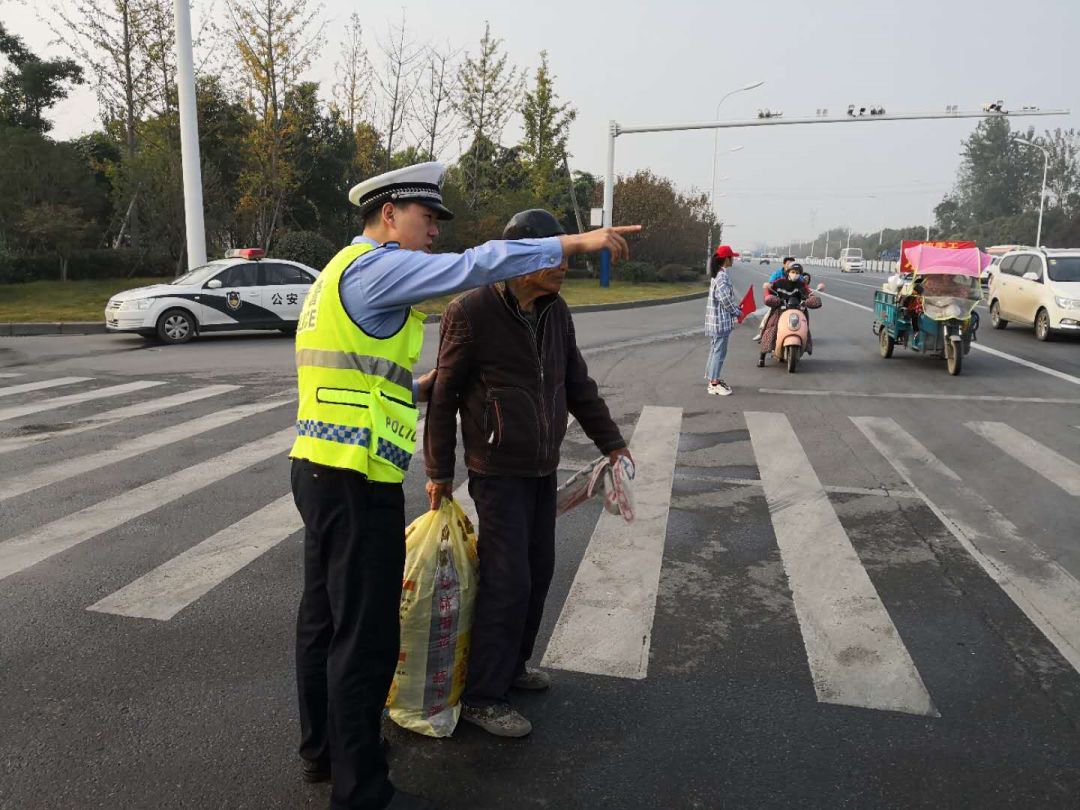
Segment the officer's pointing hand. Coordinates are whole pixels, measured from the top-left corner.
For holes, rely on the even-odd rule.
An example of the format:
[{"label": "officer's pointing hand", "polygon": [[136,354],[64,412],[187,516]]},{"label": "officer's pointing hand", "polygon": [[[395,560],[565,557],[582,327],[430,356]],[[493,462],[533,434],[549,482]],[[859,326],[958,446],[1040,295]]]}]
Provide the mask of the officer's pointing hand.
[{"label": "officer's pointing hand", "polygon": [[565,255],[574,255],[582,253],[592,253],[604,250],[610,250],[612,263],[629,258],[629,248],[624,235],[638,232],[642,230],[642,225],[629,225],[602,228],[579,234],[569,235],[560,237]]}]

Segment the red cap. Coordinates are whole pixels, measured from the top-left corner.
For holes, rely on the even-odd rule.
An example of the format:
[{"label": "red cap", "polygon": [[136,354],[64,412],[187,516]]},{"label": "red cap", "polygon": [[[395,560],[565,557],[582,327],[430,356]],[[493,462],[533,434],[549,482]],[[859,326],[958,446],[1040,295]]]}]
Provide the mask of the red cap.
[{"label": "red cap", "polygon": [[716,249],[715,254],[716,258],[720,259],[737,257],[741,254],[735,252],[727,245],[721,245]]}]

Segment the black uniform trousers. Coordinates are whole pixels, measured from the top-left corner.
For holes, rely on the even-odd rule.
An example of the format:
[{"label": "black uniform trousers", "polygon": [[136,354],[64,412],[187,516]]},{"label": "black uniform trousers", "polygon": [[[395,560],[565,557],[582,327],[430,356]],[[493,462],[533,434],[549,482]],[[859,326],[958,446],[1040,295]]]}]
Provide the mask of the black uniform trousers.
[{"label": "black uniform trousers", "polygon": [[526,663],[532,654],[554,568],[554,543],[557,483],[555,474],[536,478],[520,478],[479,475],[469,472],[469,492],[475,503],[479,520],[478,549],[480,582],[474,612],[467,677],[463,699],[469,706],[484,707],[506,702],[513,680],[524,672]]},{"label": "black uniform trousers", "polygon": [[397,663],[400,642],[399,609],[405,554],[404,496],[401,484],[371,483],[361,474],[297,459],[292,462],[292,492],[305,526],[303,591],[297,619],[296,663],[301,727],[300,755],[305,759],[331,763],[333,786],[330,805],[333,810],[383,808],[395,795],[380,742],[381,717]]}]

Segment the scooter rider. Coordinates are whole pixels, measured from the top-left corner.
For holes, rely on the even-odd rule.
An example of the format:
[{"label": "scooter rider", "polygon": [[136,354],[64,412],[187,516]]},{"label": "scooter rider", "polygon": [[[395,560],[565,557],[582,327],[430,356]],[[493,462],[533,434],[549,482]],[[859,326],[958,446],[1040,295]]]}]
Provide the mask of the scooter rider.
[{"label": "scooter rider", "polygon": [[[794,262],[787,267],[787,272],[785,277],[771,284],[771,291],[764,301],[771,308],[762,331],[763,335],[757,367],[764,367],[766,355],[772,350],[776,339],[777,328],[785,299],[791,294],[797,294],[801,302],[806,302],[807,307],[814,308],[820,307],[820,299],[813,295],[808,285],[807,277],[800,263]],[[812,353],[812,344],[808,343],[808,353]]]}]

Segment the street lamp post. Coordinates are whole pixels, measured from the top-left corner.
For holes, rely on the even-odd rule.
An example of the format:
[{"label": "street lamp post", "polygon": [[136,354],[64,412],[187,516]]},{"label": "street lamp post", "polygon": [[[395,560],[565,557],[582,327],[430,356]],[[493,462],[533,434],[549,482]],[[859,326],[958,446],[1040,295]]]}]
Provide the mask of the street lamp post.
[{"label": "street lamp post", "polygon": [[175,0],[176,49],[177,53],[177,84],[179,109],[187,255],[189,269],[206,264],[206,247],[195,85],[194,66],[189,4],[187,0]]},{"label": "street lamp post", "polygon": [[[719,129],[714,133],[714,149],[710,191],[711,191],[711,206],[714,220],[716,217],[716,175],[718,159],[718,143]],[[714,118],[718,119],[721,105],[729,97],[737,93],[755,89],[763,85],[764,81],[757,81],[728,92],[722,97],[717,104]],[[705,264],[707,273],[712,250],[712,229],[710,225],[708,237]],[[730,152],[742,150],[742,146],[731,148]]]},{"label": "street lamp post", "polygon": [[1044,167],[1040,197],[1039,215],[1038,219],[1037,234],[1035,245],[1037,249],[1041,244],[1041,232],[1046,192],[1046,187],[1048,171],[1049,151],[1042,146],[1031,141],[1016,137],[1011,140],[1019,144],[1038,149],[1043,153],[1044,159]]},{"label": "street lamp post", "polygon": [[[713,218],[716,219],[716,200],[718,196],[725,196],[716,194],[716,186],[717,178],[715,177],[716,167],[716,159],[717,155],[714,148],[714,159],[712,180],[711,187],[711,199],[710,204],[712,212]],[[709,259],[712,252],[712,227],[710,226],[708,234],[707,245],[707,249],[705,262],[706,266],[706,272],[708,272]],[[727,154],[741,151],[744,147],[740,144],[727,150]]]}]

